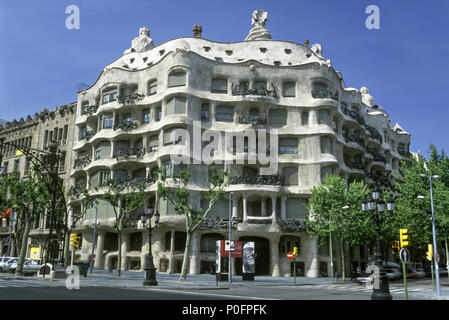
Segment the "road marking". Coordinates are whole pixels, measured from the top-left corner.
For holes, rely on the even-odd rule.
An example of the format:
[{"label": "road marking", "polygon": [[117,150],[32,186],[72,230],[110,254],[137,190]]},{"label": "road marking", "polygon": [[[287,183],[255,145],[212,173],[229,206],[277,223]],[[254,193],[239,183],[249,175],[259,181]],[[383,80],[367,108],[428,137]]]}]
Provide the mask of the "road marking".
[{"label": "road marking", "polygon": [[241,298],[245,299],[262,300],[281,300],[279,299],[270,298],[260,297],[240,296],[236,295],[221,294],[211,293],[206,293],[191,291],[181,291],[166,289],[160,289],[152,288],[147,290],[163,291],[166,292],[171,292],[179,294],[186,294],[184,295],[191,294],[201,295],[212,296],[226,297],[233,298]]}]

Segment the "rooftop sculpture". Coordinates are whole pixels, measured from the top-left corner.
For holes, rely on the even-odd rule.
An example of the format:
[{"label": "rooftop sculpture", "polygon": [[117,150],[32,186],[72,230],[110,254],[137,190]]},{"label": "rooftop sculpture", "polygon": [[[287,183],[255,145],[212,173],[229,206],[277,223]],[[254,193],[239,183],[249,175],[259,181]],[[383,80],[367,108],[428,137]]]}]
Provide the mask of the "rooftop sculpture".
[{"label": "rooftop sculpture", "polygon": [[155,47],[155,43],[154,42],[150,37],[150,30],[146,27],[141,27],[139,30],[139,36],[133,39],[131,48],[126,50],[124,53],[137,52],[142,52],[147,51]]},{"label": "rooftop sculpture", "polygon": [[255,10],[252,15],[252,23],[253,27],[246,38],[245,41],[251,40],[255,40],[272,39],[270,32],[265,28],[266,21],[268,20],[268,14],[266,11],[262,10]]}]

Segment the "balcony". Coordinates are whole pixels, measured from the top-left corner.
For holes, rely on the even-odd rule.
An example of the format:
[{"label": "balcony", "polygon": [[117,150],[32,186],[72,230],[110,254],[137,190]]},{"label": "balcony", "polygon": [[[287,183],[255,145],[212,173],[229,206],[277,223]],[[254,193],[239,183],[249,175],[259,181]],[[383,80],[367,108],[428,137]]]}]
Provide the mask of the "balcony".
[{"label": "balcony", "polygon": [[284,232],[299,232],[304,231],[306,230],[305,226],[300,219],[285,219],[287,220],[282,220],[278,221],[278,223],[283,233]]},{"label": "balcony", "polygon": [[135,121],[125,120],[121,122],[113,127],[113,129],[114,131],[118,129],[120,129],[127,132],[130,130],[132,130],[138,128],[139,124]]},{"label": "balcony", "polygon": [[371,138],[375,140],[379,141],[380,144],[382,144],[382,136],[376,128],[366,125],[365,126],[368,131],[369,131],[370,135]]},{"label": "balcony", "polygon": [[364,150],[365,149],[365,145],[364,141],[360,136],[353,134],[348,135],[344,134],[343,135],[346,143],[350,142],[354,142],[361,146]]},{"label": "balcony", "polygon": [[335,92],[335,94],[328,90],[324,88],[317,88],[312,90],[311,94],[314,99],[331,99],[337,101],[338,101],[338,92]]},{"label": "balcony", "polygon": [[86,139],[84,140],[88,140],[93,137],[96,133],[97,132],[96,129],[93,129],[89,131],[85,131],[81,136],[81,140]]},{"label": "balcony", "polygon": [[274,175],[258,175],[253,177],[243,176],[235,176],[230,178],[230,184],[243,184],[262,185],[266,185],[283,186],[283,179],[278,173]]},{"label": "balcony", "polygon": [[358,169],[364,171],[366,171],[366,168],[362,161],[357,161],[355,162],[351,162],[349,163],[349,167],[352,169]]},{"label": "balcony", "polygon": [[343,105],[341,105],[342,112],[346,115],[357,121],[359,124],[365,126],[365,121],[358,111],[348,109],[348,108]]},{"label": "balcony", "polygon": [[79,167],[81,168],[87,165],[91,162],[91,158],[89,156],[85,155],[81,156],[80,156],[74,161],[74,165],[73,169],[75,169]]},{"label": "balcony", "polygon": [[136,93],[129,93],[131,94],[126,94],[118,95],[117,98],[118,102],[122,104],[134,104],[139,101],[144,99],[145,95]]},{"label": "balcony", "polygon": [[265,86],[259,86],[255,88],[250,89],[246,86],[241,86],[233,83],[232,85],[231,83],[232,95],[234,96],[239,95],[243,96],[250,95],[256,95],[265,97],[269,97],[278,98],[278,91],[275,85],[271,83],[272,90],[268,90]]},{"label": "balcony", "polygon": [[267,120],[264,118],[259,117],[261,116],[240,116],[239,118],[239,122],[242,124],[250,124],[254,126],[261,125],[265,125],[267,124]]},{"label": "balcony", "polygon": [[81,115],[91,115],[96,113],[98,109],[98,106],[83,106],[81,110]]},{"label": "balcony", "polygon": [[373,148],[367,147],[366,149],[367,153],[371,154],[373,156],[373,160],[375,161],[382,162],[385,164],[386,164],[386,158],[384,154],[380,152]]},{"label": "balcony", "polygon": [[137,158],[142,157],[145,153],[145,148],[131,148],[129,147],[123,148],[118,147],[120,148],[114,148],[113,154],[113,158],[117,158],[117,159],[121,158],[128,159],[132,156]]},{"label": "balcony", "polygon": [[408,151],[403,148],[399,148],[398,146],[398,150],[397,150],[400,155],[406,157],[410,157],[410,155],[411,155],[409,151]]}]

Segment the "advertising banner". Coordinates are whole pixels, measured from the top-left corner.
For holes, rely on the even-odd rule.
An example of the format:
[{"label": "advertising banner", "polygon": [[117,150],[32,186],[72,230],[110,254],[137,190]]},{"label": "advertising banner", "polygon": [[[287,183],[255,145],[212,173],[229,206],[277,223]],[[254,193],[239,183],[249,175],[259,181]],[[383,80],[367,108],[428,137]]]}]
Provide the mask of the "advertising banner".
[{"label": "advertising banner", "polygon": [[255,272],[255,243],[253,242],[245,242],[243,246],[242,265],[243,270],[243,274],[254,274]]}]

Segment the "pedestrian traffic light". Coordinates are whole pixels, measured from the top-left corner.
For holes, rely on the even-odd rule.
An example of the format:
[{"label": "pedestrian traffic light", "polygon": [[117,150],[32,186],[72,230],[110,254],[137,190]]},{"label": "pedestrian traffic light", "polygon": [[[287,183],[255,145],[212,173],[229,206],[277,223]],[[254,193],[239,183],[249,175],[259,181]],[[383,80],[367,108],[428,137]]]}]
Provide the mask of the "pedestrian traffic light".
[{"label": "pedestrian traffic light", "polygon": [[78,238],[76,233],[72,233],[70,236],[70,245],[71,245],[75,248],[79,248],[79,242],[80,238],[79,236]]},{"label": "pedestrian traffic light", "polygon": [[392,254],[394,255],[399,254],[399,241],[393,241],[392,244]]},{"label": "pedestrian traffic light", "polygon": [[400,229],[400,244],[401,248],[403,248],[410,245],[409,235],[408,233],[408,229]]},{"label": "pedestrian traffic light", "polygon": [[293,254],[295,258],[298,254],[298,247],[294,247],[293,250]]},{"label": "pedestrian traffic light", "polygon": [[433,255],[433,246],[432,244],[428,244],[428,251],[426,252],[426,256],[427,260],[432,261]]}]

